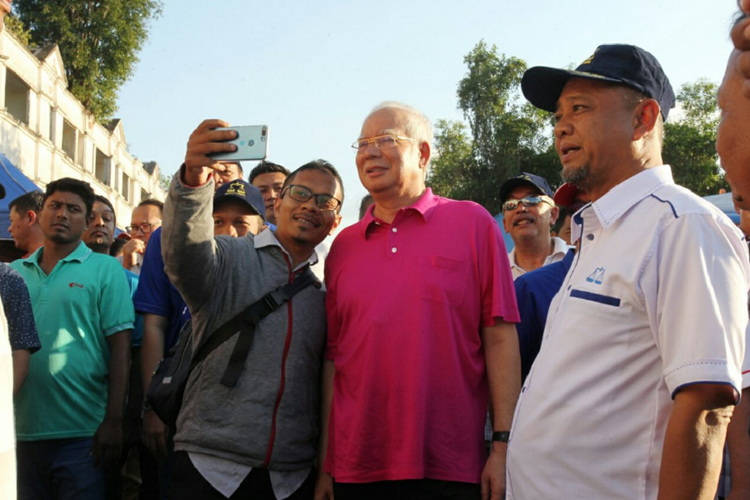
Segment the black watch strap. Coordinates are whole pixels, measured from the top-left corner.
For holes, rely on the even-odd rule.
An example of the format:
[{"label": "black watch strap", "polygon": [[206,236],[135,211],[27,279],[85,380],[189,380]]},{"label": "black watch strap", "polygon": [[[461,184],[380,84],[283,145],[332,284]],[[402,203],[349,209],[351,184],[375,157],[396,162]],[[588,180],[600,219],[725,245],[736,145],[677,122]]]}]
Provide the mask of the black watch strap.
[{"label": "black watch strap", "polygon": [[509,440],[510,432],[508,431],[495,431],[492,435],[492,442],[500,442],[507,443]]}]

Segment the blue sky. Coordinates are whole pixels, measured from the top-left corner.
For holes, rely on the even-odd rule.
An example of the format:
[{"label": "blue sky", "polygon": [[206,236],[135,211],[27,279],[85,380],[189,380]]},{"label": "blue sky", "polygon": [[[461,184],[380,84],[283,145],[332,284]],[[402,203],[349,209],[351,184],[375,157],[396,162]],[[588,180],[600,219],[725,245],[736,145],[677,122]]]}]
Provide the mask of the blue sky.
[{"label": "blue sky", "polygon": [[[358,180],[351,143],[358,137],[362,121],[372,107],[385,100],[399,100],[420,108],[430,119],[462,119],[456,107],[456,86],[467,71],[462,58],[482,39],[506,55],[521,58],[529,64],[562,67],[583,61],[601,43],[632,43],[652,52],[660,61],[676,90],[683,84],[704,77],[719,83],[731,47],[727,32],[736,7],[734,0],[647,0],[489,1],[343,1],[321,0],[317,2],[234,0],[164,0],[164,14],[152,23],[150,35],[131,80],[122,87],[118,103],[131,153],[144,161],[156,160],[164,173],[173,174],[183,161],[188,135],[205,118],[221,118],[235,125],[268,124],[270,131],[269,159],[293,169],[311,159],[326,158],[340,170],[345,183],[344,227],[356,221],[357,206],[365,192]],[[253,164],[244,164],[247,173]]]}]

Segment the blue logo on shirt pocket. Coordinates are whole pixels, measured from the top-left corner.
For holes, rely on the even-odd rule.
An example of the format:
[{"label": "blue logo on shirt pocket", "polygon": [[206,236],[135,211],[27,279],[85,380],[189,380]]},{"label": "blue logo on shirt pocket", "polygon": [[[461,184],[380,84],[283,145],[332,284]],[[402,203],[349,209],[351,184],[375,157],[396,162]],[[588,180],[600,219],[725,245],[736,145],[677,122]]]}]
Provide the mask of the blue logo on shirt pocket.
[{"label": "blue logo on shirt pocket", "polygon": [[621,302],[620,298],[604,295],[586,291],[575,289],[571,289],[570,296],[572,297],[599,303],[615,307],[619,307]]},{"label": "blue logo on shirt pocket", "polygon": [[600,268],[596,268],[594,272],[589,275],[586,279],[587,282],[592,283],[599,285],[603,283],[604,274],[605,272],[605,268],[601,267]]}]

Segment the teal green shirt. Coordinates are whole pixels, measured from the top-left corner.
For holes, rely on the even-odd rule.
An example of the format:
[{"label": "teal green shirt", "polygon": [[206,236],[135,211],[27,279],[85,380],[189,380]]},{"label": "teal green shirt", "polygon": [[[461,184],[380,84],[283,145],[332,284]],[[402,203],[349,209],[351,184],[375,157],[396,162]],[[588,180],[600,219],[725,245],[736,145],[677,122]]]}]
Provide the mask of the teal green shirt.
[{"label": "teal green shirt", "polygon": [[9,265],[23,275],[29,290],[34,316],[42,348],[31,357],[28,377],[15,399],[17,440],[22,441],[83,437],[92,437],[104,418],[107,404],[109,349],[106,337],[134,327],[134,309],[126,277],[120,264],[112,257],[95,253],[82,243],[79,247],[59,262],[48,277],[37,264],[43,252],[43,246],[26,259],[18,260]]}]

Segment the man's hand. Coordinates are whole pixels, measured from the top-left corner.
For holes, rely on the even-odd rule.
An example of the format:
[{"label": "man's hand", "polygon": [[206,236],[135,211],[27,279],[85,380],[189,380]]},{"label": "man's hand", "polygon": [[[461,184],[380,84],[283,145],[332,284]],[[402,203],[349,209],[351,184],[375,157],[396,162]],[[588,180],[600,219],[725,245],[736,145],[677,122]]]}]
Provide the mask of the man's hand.
[{"label": "man's hand", "polygon": [[146,248],[146,244],[142,240],[136,239],[130,239],[123,247],[123,254],[130,255],[139,254],[143,255]]},{"label": "man's hand", "polygon": [[506,491],[505,477],[506,471],[506,455],[507,445],[504,443],[495,442],[492,449],[481,476],[481,490],[482,500],[504,500]]},{"label": "man's hand", "polygon": [[333,487],[333,480],[331,474],[322,471],[319,472],[315,488],[314,496],[314,500],[334,500]]},{"label": "man's hand", "polygon": [[145,411],[143,420],[142,439],[143,443],[159,462],[167,459],[167,441],[169,432],[169,428],[162,422],[153,410]]},{"label": "man's hand", "polygon": [[224,171],[225,166],[207,155],[211,153],[236,151],[236,145],[225,142],[236,138],[236,132],[232,130],[213,130],[220,127],[229,127],[228,123],[221,120],[211,119],[202,122],[191,135],[187,144],[187,150],[185,160],[185,183],[190,186],[199,186],[208,181],[209,176],[213,170]]},{"label": "man's hand", "polygon": [[[746,77],[742,87],[743,94],[750,99],[750,19],[745,19],[740,22],[732,29],[731,36],[734,45],[736,49],[742,52],[737,59],[738,70]],[[750,14],[750,0],[741,0],[741,7],[743,11]]]},{"label": "man's hand", "polygon": [[97,430],[93,438],[93,442],[91,454],[95,457],[95,467],[102,467],[109,468],[118,465],[122,453],[123,437],[123,423],[121,419],[109,418],[105,418]]}]

